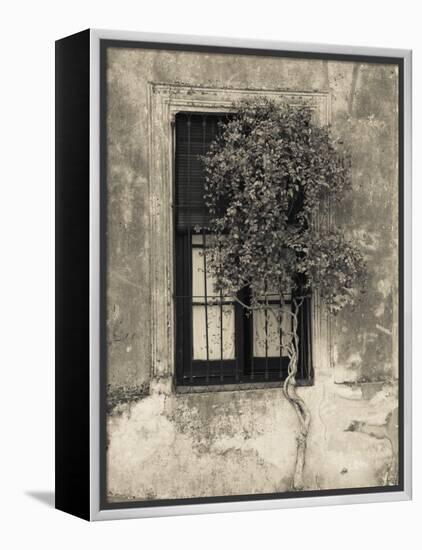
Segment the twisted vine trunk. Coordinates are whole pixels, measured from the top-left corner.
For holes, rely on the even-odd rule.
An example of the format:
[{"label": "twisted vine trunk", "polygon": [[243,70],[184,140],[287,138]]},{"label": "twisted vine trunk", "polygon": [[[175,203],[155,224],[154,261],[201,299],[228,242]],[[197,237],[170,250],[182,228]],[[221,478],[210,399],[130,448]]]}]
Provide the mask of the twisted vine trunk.
[{"label": "twisted vine trunk", "polygon": [[304,486],[303,474],[306,458],[307,440],[309,432],[311,419],[311,414],[304,400],[297,394],[296,387],[296,379],[299,357],[299,341],[297,333],[298,323],[298,314],[303,301],[293,300],[294,308],[292,315],[293,327],[291,343],[288,350],[289,360],[288,373],[283,386],[283,391],[286,398],[293,407],[297,415],[299,422],[299,432],[297,436],[297,453],[292,488],[295,491],[303,490]]},{"label": "twisted vine trunk", "polygon": [[283,385],[283,391],[286,398],[296,412],[299,422],[299,432],[296,438],[297,442],[297,451],[292,488],[296,492],[304,489],[303,474],[306,456],[307,442],[311,420],[311,414],[304,400],[297,394],[296,387],[296,376],[298,367],[299,355],[298,320],[299,311],[304,301],[304,296],[298,299],[294,298],[293,303],[294,307],[293,311],[287,308],[283,297],[282,288],[280,291],[280,307],[277,312],[267,305],[260,307],[252,307],[240,300],[237,295],[233,295],[233,300],[250,312],[260,309],[266,310],[273,314],[276,320],[281,326],[283,313],[290,315],[292,318],[292,332],[288,333],[291,337],[290,343],[286,350],[289,358],[288,374]]}]

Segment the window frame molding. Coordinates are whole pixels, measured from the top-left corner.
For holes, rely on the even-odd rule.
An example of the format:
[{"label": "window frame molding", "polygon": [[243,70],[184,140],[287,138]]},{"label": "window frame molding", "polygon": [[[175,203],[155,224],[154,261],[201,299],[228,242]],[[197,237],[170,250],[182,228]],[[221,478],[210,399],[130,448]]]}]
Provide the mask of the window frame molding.
[{"label": "window frame molding", "polygon": [[[150,329],[151,349],[150,391],[170,394],[175,392],[176,372],[176,344],[174,291],[175,287],[175,236],[174,232],[175,168],[175,117],[178,112],[207,113],[223,113],[232,111],[232,103],[249,97],[263,96],[288,102],[291,106],[307,104],[315,113],[320,124],[325,125],[331,123],[331,94],[327,91],[301,91],[220,87],[209,87],[177,83],[164,83],[148,82],[149,139],[148,146],[149,167],[150,243],[151,319]],[[314,295],[311,308],[312,354],[314,372],[331,368],[331,354],[329,318],[318,298]],[[269,388],[275,384],[270,382],[252,382],[230,385],[231,389]],[[208,391],[210,386],[183,386],[183,391]],[[226,385],[212,385],[212,391],[225,389]],[[315,223],[323,223],[320,219]]]}]

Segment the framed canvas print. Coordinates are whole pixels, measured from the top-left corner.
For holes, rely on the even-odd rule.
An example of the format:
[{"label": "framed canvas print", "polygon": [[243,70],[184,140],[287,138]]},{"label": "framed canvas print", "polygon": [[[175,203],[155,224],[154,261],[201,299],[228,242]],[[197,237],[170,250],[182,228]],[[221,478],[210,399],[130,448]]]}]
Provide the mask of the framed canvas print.
[{"label": "framed canvas print", "polygon": [[411,499],[411,284],[410,265],[411,159],[411,51],[87,30],[56,42],[57,331],[56,336],[56,507],[90,520]]}]

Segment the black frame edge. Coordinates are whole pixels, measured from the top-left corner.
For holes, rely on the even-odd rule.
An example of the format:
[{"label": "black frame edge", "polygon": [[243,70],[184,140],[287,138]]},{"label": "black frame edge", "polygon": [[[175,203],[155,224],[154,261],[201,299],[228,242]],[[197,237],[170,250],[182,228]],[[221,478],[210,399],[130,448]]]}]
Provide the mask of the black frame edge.
[{"label": "black frame edge", "polygon": [[55,508],[90,521],[90,467],[89,352],[90,344],[89,315],[89,192],[90,68],[90,29],[56,41],[55,46],[55,68],[56,72],[55,89],[55,160],[56,230],[55,237],[56,269],[55,395]]}]

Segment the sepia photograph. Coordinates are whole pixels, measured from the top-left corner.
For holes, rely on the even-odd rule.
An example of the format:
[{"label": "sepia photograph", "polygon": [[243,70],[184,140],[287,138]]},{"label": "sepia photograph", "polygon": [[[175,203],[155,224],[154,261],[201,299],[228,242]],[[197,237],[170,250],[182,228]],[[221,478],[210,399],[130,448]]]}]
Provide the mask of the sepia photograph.
[{"label": "sepia photograph", "polygon": [[400,196],[400,65],[395,59],[221,49],[102,41],[102,139],[103,336],[102,393],[105,403],[102,420],[102,495],[104,507],[155,505],[162,503],[291,497],[396,490],[402,488],[400,313]]}]

